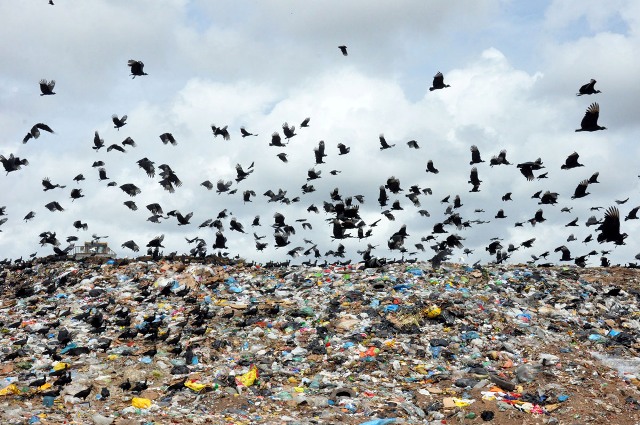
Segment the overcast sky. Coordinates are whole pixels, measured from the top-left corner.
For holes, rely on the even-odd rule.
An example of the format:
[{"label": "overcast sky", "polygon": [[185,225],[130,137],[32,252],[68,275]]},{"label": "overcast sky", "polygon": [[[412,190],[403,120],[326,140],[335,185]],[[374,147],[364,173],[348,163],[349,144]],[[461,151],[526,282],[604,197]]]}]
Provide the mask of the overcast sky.
[{"label": "overcast sky", "polygon": [[[612,263],[629,263],[638,252],[638,220],[623,221],[627,213],[638,205],[640,76],[640,3],[633,1],[548,1],[526,2],[490,0],[463,2],[412,0],[391,2],[349,1],[134,1],[117,0],[80,2],[35,0],[0,3],[3,42],[0,46],[0,154],[28,159],[29,165],[0,177],[0,203],[8,220],[0,226],[0,258],[52,254],[51,246],[40,247],[38,235],[44,231],[56,232],[64,248],[66,236],[77,235],[82,243],[94,234],[103,235],[120,257],[137,255],[119,245],[133,238],[145,253],[148,240],[165,233],[165,253],[188,251],[185,237],[204,237],[211,253],[216,230],[197,226],[226,208],[245,227],[246,235],[230,230],[228,217],[224,222],[229,254],[260,261],[287,259],[286,250],[314,241],[322,253],[338,247],[321,206],[336,186],[343,196],[363,194],[360,215],[367,225],[382,217],[371,238],[343,240],[349,259],[371,242],[376,256],[400,258],[401,253],[387,250],[388,237],[407,224],[407,254],[426,260],[434,254],[427,241],[425,253],[413,246],[432,232],[433,225],[446,219],[444,197],[460,195],[463,206],[456,210],[464,220],[490,221],[461,230],[448,226],[447,231],[464,237],[464,246],[475,251],[465,261],[492,261],[485,249],[491,237],[502,237],[504,247],[536,237],[532,248],[515,250],[509,262],[520,262],[550,250],[549,261],[559,261],[555,248],[565,244],[574,256],[605,248]],[[584,226],[591,214],[602,220],[605,209],[628,197],[619,207],[623,231],[629,235],[624,246],[582,242],[597,226]],[[170,166],[184,183],[171,195],[135,164],[142,157]],[[392,222],[379,213],[378,188],[392,176],[399,178],[403,192],[389,197],[402,205]],[[280,211],[296,229],[287,248],[274,249],[273,214]],[[175,217],[151,224],[146,205],[155,202],[167,211],[194,212],[190,225],[179,226]],[[574,133],[591,102],[599,102],[602,131]],[[514,164],[542,158],[549,179],[526,181]],[[477,165],[481,192],[469,193],[470,145],[477,145],[485,162]],[[95,130],[108,146],[131,137],[138,145],[123,152],[92,149]],[[273,131],[281,134],[284,121],[295,126],[297,134],[285,148],[269,146]],[[218,194],[199,185],[207,179],[215,184],[219,179],[232,180],[236,195]],[[263,192],[280,188],[301,201],[289,204],[269,203]],[[571,200],[577,184],[598,171],[600,183],[589,185],[586,198]],[[35,123],[46,123],[56,132],[22,143],[23,138]],[[540,190],[560,193],[557,206],[541,205],[530,196]],[[419,209],[404,196],[412,185],[432,189],[433,195],[420,195]],[[313,193],[302,195],[308,169],[322,170]],[[148,75],[131,79],[128,59],[143,60]],[[593,77],[602,93],[578,97],[576,91]],[[313,150],[321,139],[326,143],[326,164],[316,165]],[[504,149],[512,165],[489,167],[489,159]],[[39,80],[56,80],[54,96],[40,96]],[[541,206],[547,221],[536,225],[513,226],[532,217]],[[560,170],[567,156],[575,151],[584,167]],[[443,72],[448,89],[428,91],[436,72]],[[228,126],[232,140],[214,138],[210,125]],[[255,170],[245,181],[235,184],[237,163]],[[128,182],[137,185],[143,192],[132,199],[118,187]],[[111,122],[111,114],[128,115],[127,124],[118,131]],[[100,182],[93,161],[104,161],[109,180]],[[254,231],[270,245],[260,254],[255,250]],[[178,145],[163,145],[158,135],[171,131]],[[42,178],[67,187],[43,192]],[[251,188],[257,195],[250,204],[242,202],[242,192]],[[57,200],[66,211],[50,212],[43,205]],[[395,147],[381,151],[378,139],[380,133]],[[81,188],[85,196],[72,202],[70,189]],[[338,142],[351,147],[349,155],[338,156]],[[427,160],[433,161],[440,174],[425,173]],[[71,224],[77,220],[88,223],[88,231],[76,230]],[[133,199],[140,209],[131,212],[123,203]],[[240,137],[241,125],[258,137]],[[314,228],[304,230],[296,219],[306,219]],[[261,215],[261,227],[250,227],[255,215]],[[306,212],[311,203],[321,208],[320,214]],[[421,149],[408,148],[407,141],[416,139]],[[298,127],[305,117],[311,117],[308,129]],[[37,215],[27,223],[22,218],[31,210]],[[284,151],[289,156],[286,164],[276,156]],[[87,180],[77,183],[72,179],[81,172]],[[348,46],[348,56],[341,55],[339,45]],[[507,219],[493,218],[503,208]],[[564,227],[577,217],[579,227]],[[417,210],[426,209],[431,217],[421,217]],[[509,191],[514,201],[500,200]],[[600,253],[589,261],[598,265]]]}]

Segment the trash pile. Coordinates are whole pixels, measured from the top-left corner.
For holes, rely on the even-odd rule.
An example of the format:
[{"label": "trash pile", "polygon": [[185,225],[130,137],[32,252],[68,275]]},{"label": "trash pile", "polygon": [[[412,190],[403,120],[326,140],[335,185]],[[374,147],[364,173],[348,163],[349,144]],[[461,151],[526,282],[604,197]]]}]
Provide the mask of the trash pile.
[{"label": "trash pile", "polygon": [[640,422],[640,307],[640,286],[636,270],[613,268],[584,269],[553,267],[529,268],[523,265],[475,267],[447,263],[434,270],[429,263],[397,263],[369,269],[360,264],[319,267],[265,267],[241,264],[217,265],[175,261],[110,261],[98,264],[86,262],[33,263],[0,268],[3,294],[0,310],[0,416],[2,424],[358,424],[362,425],[482,423],[565,424],[605,423],[632,424]]}]

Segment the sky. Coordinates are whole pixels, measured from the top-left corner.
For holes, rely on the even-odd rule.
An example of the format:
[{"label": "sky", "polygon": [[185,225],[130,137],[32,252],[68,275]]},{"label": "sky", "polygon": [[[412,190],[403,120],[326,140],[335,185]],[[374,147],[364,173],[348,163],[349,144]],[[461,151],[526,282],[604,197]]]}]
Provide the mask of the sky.
[{"label": "sky", "polygon": [[[98,234],[122,257],[142,255],[149,240],[164,233],[164,253],[189,251],[185,237],[205,239],[211,254],[216,229],[197,227],[226,208],[230,215],[223,222],[229,255],[257,261],[286,260],[299,263],[311,257],[289,257],[287,250],[316,244],[322,254],[344,244],[347,258],[360,259],[359,251],[372,244],[377,257],[430,259],[435,253],[422,239],[432,234],[433,225],[446,219],[444,197],[459,195],[463,205],[455,210],[465,220],[487,222],[462,229],[446,226],[447,234],[458,234],[471,255],[454,248],[452,259],[486,263],[496,259],[484,249],[495,236],[505,248],[536,237],[533,247],[514,250],[507,262],[518,263],[549,250],[548,262],[559,262],[561,255],[553,249],[565,244],[574,257],[596,250],[588,265],[599,265],[602,249],[613,265],[637,261],[639,222],[623,218],[638,205],[640,87],[635,80],[640,70],[640,3],[632,1],[556,1],[522,2],[502,0],[463,2],[408,0],[394,2],[204,1],[69,1],[0,2],[3,42],[0,47],[0,155],[26,158],[30,164],[0,177],[0,207],[4,206],[6,222],[0,225],[0,259],[53,254],[51,245],[40,246],[40,232],[55,232],[64,249],[66,236],[76,235],[81,243]],[[335,187],[343,197],[365,195],[358,211],[372,237],[332,240],[332,217],[321,209]],[[591,215],[601,220],[609,206],[619,207],[626,245],[582,241],[598,227],[584,225]],[[170,166],[184,184],[171,194],[136,164],[143,157]],[[402,205],[391,222],[377,202],[379,188],[391,176],[398,178],[403,191],[388,196]],[[296,231],[286,248],[274,247],[273,214],[281,212]],[[146,205],[159,202],[164,211],[194,212],[190,223],[181,227],[173,216],[152,224]],[[594,132],[575,132],[589,104],[600,104],[599,124],[608,129]],[[541,159],[549,178],[526,181],[515,164]],[[470,145],[477,145],[485,162],[476,165],[481,183],[480,192],[470,192]],[[124,152],[91,149],[96,130],[107,146],[131,137],[137,144]],[[286,147],[269,146],[272,136],[285,122],[297,128]],[[589,196],[570,199],[579,182],[599,171],[599,184],[588,185]],[[405,253],[388,249],[387,240],[406,224]],[[55,130],[23,144],[22,140],[35,123],[45,123]],[[541,205],[531,196],[539,190],[559,193],[557,205]],[[207,190],[201,182],[232,181],[233,195]],[[432,195],[421,194],[418,208],[405,196],[412,185],[431,189]],[[262,193],[284,189],[292,203],[269,202]],[[127,61],[141,60],[148,75],[131,78]],[[512,165],[489,167],[489,159],[504,149]],[[316,192],[301,193],[310,168],[323,172],[312,182]],[[576,96],[579,88],[593,78],[601,94]],[[39,80],[56,80],[55,95],[40,96]],[[325,163],[316,165],[313,150],[322,139],[326,146]],[[568,170],[559,168],[573,151],[584,166]],[[435,73],[442,72],[448,89],[429,91]],[[514,226],[533,217],[540,207],[547,221],[535,225]],[[236,163],[246,170],[253,163],[253,174],[236,184]],[[211,124],[229,129],[231,140],[213,136]],[[99,181],[94,161],[104,161],[109,180]],[[131,198],[119,186],[133,182],[142,192]],[[125,127],[115,129],[111,115],[128,115]],[[261,253],[256,250],[253,231],[269,244]],[[246,235],[229,229],[230,217],[243,224]],[[158,136],[171,132],[178,145],[164,145]],[[65,210],[51,213],[43,205],[57,200]],[[142,248],[137,254],[120,245],[132,239]],[[44,192],[41,180],[67,186]],[[81,187],[84,197],[72,201],[70,190]],[[251,203],[242,202],[244,190],[256,191]],[[338,142],[351,147],[348,155],[338,155]],[[441,171],[437,174],[425,172],[429,159]],[[395,147],[380,150],[379,134]],[[89,225],[85,232],[72,226],[77,219]],[[135,212],[122,204],[130,199],[139,206]],[[242,126],[258,136],[241,138]],[[306,210],[312,203],[320,208],[319,215]],[[261,226],[251,227],[255,215],[260,215]],[[25,223],[23,217],[32,210],[36,217]],[[419,150],[408,147],[409,140],[418,141]],[[87,179],[78,183],[72,179],[80,173]],[[348,56],[341,55],[340,46],[347,45]],[[578,227],[564,226],[578,217]],[[418,209],[428,210],[430,217],[420,216]],[[494,217],[502,208],[507,218]],[[287,164],[276,156],[286,152]],[[299,126],[309,116],[309,128]],[[313,227],[301,228],[303,218]],[[501,200],[510,191],[512,201]]]}]

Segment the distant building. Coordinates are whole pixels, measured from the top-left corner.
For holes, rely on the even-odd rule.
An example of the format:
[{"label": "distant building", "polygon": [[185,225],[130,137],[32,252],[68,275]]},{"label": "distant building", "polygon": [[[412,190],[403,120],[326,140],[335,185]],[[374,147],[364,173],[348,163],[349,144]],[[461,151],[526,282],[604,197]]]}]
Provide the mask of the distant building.
[{"label": "distant building", "polygon": [[85,242],[83,246],[78,246],[74,247],[73,256],[76,259],[80,259],[90,257],[96,257],[109,258],[118,256],[113,250],[111,250],[106,242]]}]

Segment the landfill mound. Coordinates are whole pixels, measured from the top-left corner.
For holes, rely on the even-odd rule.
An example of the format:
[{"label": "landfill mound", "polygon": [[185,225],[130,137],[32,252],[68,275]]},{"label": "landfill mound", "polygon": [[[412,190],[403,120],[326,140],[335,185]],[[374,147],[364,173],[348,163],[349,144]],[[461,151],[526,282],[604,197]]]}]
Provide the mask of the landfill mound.
[{"label": "landfill mound", "polygon": [[395,263],[372,269],[360,264],[319,267],[195,263],[185,259],[178,261],[139,261],[29,262],[0,268],[3,292],[0,321],[0,416],[2,424],[365,424],[369,425],[479,423],[510,424],[637,424],[640,420],[639,296],[638,270],[619,268],[587,268],[443,265],[434,270],[429,263]]}]

